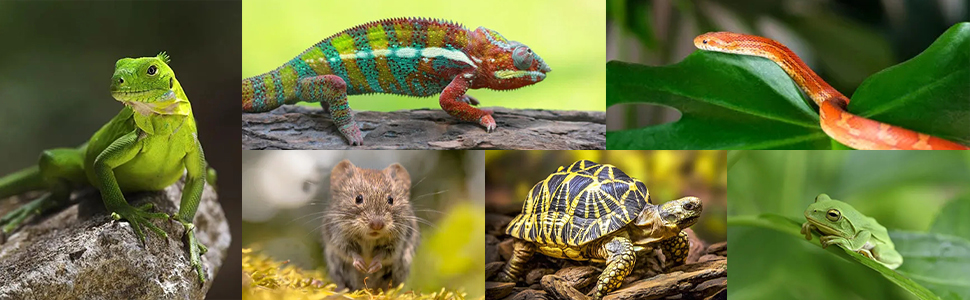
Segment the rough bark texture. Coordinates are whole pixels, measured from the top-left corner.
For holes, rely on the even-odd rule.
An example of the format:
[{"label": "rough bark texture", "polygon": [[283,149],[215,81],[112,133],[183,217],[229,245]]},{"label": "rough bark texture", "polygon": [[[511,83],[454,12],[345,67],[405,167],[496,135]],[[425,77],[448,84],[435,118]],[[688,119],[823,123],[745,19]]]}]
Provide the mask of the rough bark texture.
[{"label": "rough bark texture", "polygon": [[351,147],[333,124],[329,114],[321,109],[302,106],[286,105],[270,112],[252,114],[242,113],[242,148],[259,150],[274,149],[433,149],[437,150],[456,149],[605,149],[605,112],[532,110],[516,110],[501,108],[493,108],[497,129],[489,134],[478,124],[461,122],[439,109],[420,109],[390,112],[355,111],[355,117],[364,135],[364,145]]},{"label": "rough bark texture", "polygon": [[[531,297],[554,299],[583,299],[588,297],[603,269],[603,264],[549,258],[541,254],[535,254],[525,267],[526,271],[516,284],[518,286],[501,285],[491,281],[511,256],[513,239],[502,231],[511,220],[510,216],[518,213],[499,214],[492,212],[486,214],[486,299],[527,299]],[[687,229],[691,243],[691,247],[685,265],[663,270],[663,257],[659,250],[652,250],[638,256],[634,270],[624,281],[620,288],[605,296],[604,299],[724,299],[727,287],[727,242],[708,245],[696,237],[691,230]]]},{"label": "rough bark texture", "polygon": [[[105,209],[99,193],[91,187],[75,193],[70,206],[62,210],[30,220],[10,235],[0,249],[0,299],[203,299],[225,258],[231,239],[228,224],[214,189],[207,185],[194,220],[198,240],[209,248],[201,259],[208,279],[204,285],[199,284],[196,272],[189,264],[182,226],[174,220],[156,220],[152,222],[170,235],[167,239],[145,229],[146,244],[142,244],[127,221],[114,221]],[[135,206],[153,202],[155,210],[171,214],[176,213],[183,185],[181,181],[159,192],[135,193],[125,195],[128,202]],[[5,214],[17,206],[8,199],[0,199],[0,214]]]}]

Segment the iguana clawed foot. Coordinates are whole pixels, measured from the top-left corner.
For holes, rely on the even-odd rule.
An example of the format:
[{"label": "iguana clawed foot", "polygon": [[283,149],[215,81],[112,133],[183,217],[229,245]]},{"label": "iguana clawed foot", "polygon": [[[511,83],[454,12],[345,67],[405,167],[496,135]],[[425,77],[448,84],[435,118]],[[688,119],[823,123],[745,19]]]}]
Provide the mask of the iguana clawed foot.
[{"label": "iguana clawed foot", "polygon": [[146,227],[157,234],[167,239],[168,237],[167,233],[149,221],[152,219],[167,219],[169,215],[161,212],[155,213],[149,211],[153,208],[153,204],[149,203],[136,208],[128,204],[108,209],[112,212],[111,217],[115,220],[119,220],[123,219],[128,221],[134,231],[143,244],[145,243],[145,236],[142,230],[142,226]]},{"label": "iguana clawed foot", "polygon": [[201,261],[201,255],[206,253],[208,251],[206,247],[196,239],[194,231],[195,228],[194,224],[180,220],[176,219],[182,224],[185,231],[184,238],[189,247],[190,265],[197,271],[199,282],[204,284],[206,277]]},{"label": "iguana clawed foot", "polygon": [[46,210],[55,206],[56,201],[49,193],[24,205],[4,215],[0,220],[0,235],[5,236],[19,227],[24,221],[30,217],[40,215]]}]

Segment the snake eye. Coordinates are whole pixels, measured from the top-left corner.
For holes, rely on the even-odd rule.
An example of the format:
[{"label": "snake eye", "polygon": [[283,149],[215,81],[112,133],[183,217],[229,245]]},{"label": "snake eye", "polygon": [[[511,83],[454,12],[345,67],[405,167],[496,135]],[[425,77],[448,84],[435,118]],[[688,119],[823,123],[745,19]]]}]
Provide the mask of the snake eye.
[{"label": "snake eye", "polygon": [[150,77],[151,76],[155,75],[157,72],[157,67],[154,65],[152,65],[148,68],[147,73]]},{"label": "snake eye", "polygon": [[707,44],[708,42],[708,40],[706,39],[702,41],[702,43]]},{"label": "snake eye", "polygon": [[356,196],[355,201],[356,204],[359,205],[363,204],[363,198],[360,194]]},{"label": "snake eye", "polygon": [[841,218],[841,214],[839,210],[835,209],[829,209],[826,214],[826,218],[834,222],[839,221]]}]

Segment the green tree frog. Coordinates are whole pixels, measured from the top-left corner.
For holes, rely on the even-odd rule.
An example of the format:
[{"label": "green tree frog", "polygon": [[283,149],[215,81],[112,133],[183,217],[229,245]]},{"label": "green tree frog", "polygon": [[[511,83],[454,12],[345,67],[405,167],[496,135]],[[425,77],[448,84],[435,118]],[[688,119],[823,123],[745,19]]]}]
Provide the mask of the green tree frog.
[{"label": "green tree frog", "polygon": [[823,248],[835,244],[868,257],[882,264],[891,269],[895,269],[903,263],[903,258],[894,248],[894,244],[889,238],[886,228],[882,226],[874,219],[864,215],[845,202],[834,200],[825,194],[820,194],[810,206],[804,212],[807,222],[802,225],[801,233],[805,234],[806,240],[811,240],[813,229],[821,233],[820,241]]}]

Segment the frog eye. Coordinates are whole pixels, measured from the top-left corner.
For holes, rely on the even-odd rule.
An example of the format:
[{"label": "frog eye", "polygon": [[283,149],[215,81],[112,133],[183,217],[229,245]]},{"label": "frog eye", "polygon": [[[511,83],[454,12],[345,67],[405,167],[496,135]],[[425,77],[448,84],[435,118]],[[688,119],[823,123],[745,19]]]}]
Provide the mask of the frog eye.
[{"label": "frog eye", "polygon": [[839,221],[841,218],[841,214],[839,210],[835,209],[829,209],[826,214],[826,218],[834,222]]},{"label": "frog eye", "polygon": [[519,46],[514,49],[512,53],[513,64],[517,69],[522,70],[526,70],[530,68],[532,64],[533,60],[533,55],[531,49],[525,46]]}]

